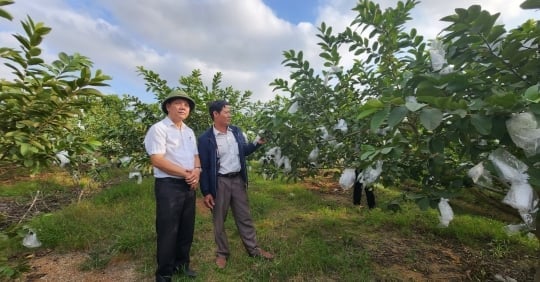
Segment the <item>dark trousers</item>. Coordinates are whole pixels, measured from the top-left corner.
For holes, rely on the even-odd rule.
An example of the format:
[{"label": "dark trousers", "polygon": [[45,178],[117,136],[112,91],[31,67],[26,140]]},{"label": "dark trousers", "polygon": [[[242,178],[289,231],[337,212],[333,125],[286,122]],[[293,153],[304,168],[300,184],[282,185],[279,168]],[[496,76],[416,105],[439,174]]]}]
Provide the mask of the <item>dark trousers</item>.
[{"label": "dark trousers", "polygon": [[189,267],[190,257],[190,251],[193,239],[195,219],[195,203],[196,197],[195,193],[183,179],[167,178],[155,178],[156,215],[157,253],[157,261],[158,267],[155,276],[171,277],[177,268],[178,269]]},{"label": "dark trousers", "polygon": [[363,183],[361,183],[358,179],[359,171],[356,171],[356,179],[354,183],[353,196],[353,204],[356,205],[360,205],[361,203],[362,190],[364,190],[366,194],[366,198],[368,206],[371,209],[375,207],[375,197],[372,188],[364,187],[363,188]]}]

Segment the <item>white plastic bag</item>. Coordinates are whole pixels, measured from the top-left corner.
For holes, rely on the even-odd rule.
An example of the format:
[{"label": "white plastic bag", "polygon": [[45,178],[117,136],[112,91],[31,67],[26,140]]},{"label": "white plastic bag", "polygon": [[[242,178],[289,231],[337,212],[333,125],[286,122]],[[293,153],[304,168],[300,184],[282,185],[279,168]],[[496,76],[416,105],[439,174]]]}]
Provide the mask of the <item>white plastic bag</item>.
[{"label": "white plastic bag", "polygon": [[321,136],[322,140],[327,141],[331,139],[334,139],[332,138],[334,137],[329,134],[327,129],[325,128],[327,127],[320,126],[322,127],[318,127],[317,130],[319,130],[321,132]]},{"label": "white plastic bag", "polygon": [[518,210],[523,220],[530,230],[534,230],[536,226],[535,222],[538,209],[538,205],[539,201],[536,193],[528,182],[529,175],[526,172],[528,168],[527,165],[522,162],[513,155],[502,149],[497,149],[489,155],[489,159],[492,161],[500,176],[504,180],[510,183],[510,189],[503,199],[502,202]]},{"label": "white plastic bag", "polygon": [[280,147],[277,147],[277,146],[268,150],[265,154],[268,160],[273,160],[275,164],[276,167],[280,167],[282,163],[282,158],[281,151]]},{"label": "white plastic bag", "polygon": [[527,182],[528,176],[526,173],[528,166],[507,151],[503,149],[498,149],[489,154],[488,159],[493,163],[499,174],[504,180],[510,183],[517,182]]},{"label": "white plastic bag", "polygon": [[534,192],[531,186],[527,183],[517,183],[511,185],[511,188],[505,196],[502,201],[504,203],[511,206],[516,209],[520,212],[527,212],[533,209],[533,198],[534,200],[533,192]]},{"label": "white plastic bag", "polygon": [[452,209],[448,202],[449,200],[445,198],[441,198],[438,204],[438,207],[440,214],[439,218],[440,222],[440,226],[444,227],[448,227],[449,223],[453,220],[454,214]]},{"label": "white plastic bag", "polygon": [[335,130],[339,130],[344,133],[346,133],[348,129],[348,127],[346,121],[343,119],[339,119],[338,123],[335,125],[333,129]]},{"label": "white plastic bag", "polygon": [[453,72],[453,66],[451,65],[447,65],[447,61],[445,57],[446,55],[442,42],[438,40],[433,40],[429,52],[431,60],[432,66],[433,71],[437,72],[438,71],[442,74],[447,74]]},{"label": "white plastic bag", "polygon": [[493,163],[501,178],[510,183],[511,187],[507,194],[503,199],[503,203],[507,204],[518,210],[521,213],[530,211],[534,209],[533,203],[534,199],[534,192],[528,182],[527,165],[503,149],[498,149],[493,152],[488,157]]},{"label": "white plastic bag", "polygon": [[308,157],[308,160],[311,162],[316,162],[318,158],[319,152],[319,148],[317,147],[313,149],[310,153]]},{"label": "white plastic bag", "polygon": [[23,246],[27,247],[28,248],[36,248],[41,246],[41,242],[38,240],[37,235],[32,229],[30,229],[23,239],[23,243],[22,241]]},{"label": "white plastic bag", "polygon": [[540,153],[540,129],[538,126],[538,122],[536,118],[533,113],[528,112],[513,115],[506,123],[507,129],[510,136],[512,140],[518,147],[523,149],[527,157],[530,157]]},{"label": "white plastic bag", "polygon": [[355,169],[353,168],[345,168],[343,171],[341,177],[340,175],[339,183],[342,189],[346,190],[351,188],[353,186],[356,179]]},{"label": "white plastic bag", "polygon": [[290,114],[293,114],[297,112],[298,110],[298,102],[296,101],[292,104],[291,104],[288,110],[289,115]]},{"label": "white plastic bag", "polygon": [[504,227],[505,232],[506,230],[507,235],[513,235],[518,234],[520,231],[524,230],[528,230],[528,226],[526,224],[522,223],[520,224],[511,224]]},{"label": "white plastic bag", "polygon": [[493,184],[491,175],[488,170],[485,169],[482,162],[480,162],[468,171],[468,175],[473,181],[476,184],[483,187],[492,187]]},{"label": "white plastic bag", "polygon": [[58,160],[60,163],[60,167],[64,167],[66,165],[70,163],[69,155],[67,151],[64,150],[59,152],[55,155]]},{"label": "white plastic bag", "polygon": [[359,182],[363,183],[364,187],[365,185],[366,187],[375,182],[382,172],[382,168],[383,162],[382,160],[378,160],[375,164],[375,167],[371,166],[369,166],[362,171],[358,178]]},{"label": "white plastic bag", "polygon": [[283,170],[286,174],[287,173],[291,172],[292,169],[289,158],[287,156],[283,156],[285,157],[282,157]]},{"label": "white plastic bag", "polygon": [[130,172],[128,178],[130,179],[135,177],[139,178],[137,180],[137,184],[141,184],[142,182],[142,176],[140,172]]},{"label": "white plastic bag", "polygon": [[433,40],[431,44],[431,47],[429,51],[432,67],[433,71],[437,71],[441,70],[446,63],[445,54],[446,53],[441,42],[437,40]]}]

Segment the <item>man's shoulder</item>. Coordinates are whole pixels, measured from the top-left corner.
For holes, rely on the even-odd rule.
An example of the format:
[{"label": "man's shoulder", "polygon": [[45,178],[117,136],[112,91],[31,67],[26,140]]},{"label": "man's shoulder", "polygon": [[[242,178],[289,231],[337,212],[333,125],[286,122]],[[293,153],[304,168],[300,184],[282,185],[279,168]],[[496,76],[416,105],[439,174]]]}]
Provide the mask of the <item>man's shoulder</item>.
[{"label": "man's shoulder", "polygon": [[172,123],[172,121],[166,117],[166,118],[160,120],[156,122],[151,126],[155,127],[166,127]]},{"label": "man's shoulder", "polygon": [[211,136],[212,133],[213,135],[212,127],[211,127],[206,130],[200,135],[199,135],[198,139],[201,140],[207,138]]},{"label": "man's shoulder", "polygon": [[162,130],[166,128],[167,127],[164,121],[165,120],[160,120],[151,125],[148,129],[148,131],[152,130],[154,131],[158,130]]},{"label": "man's shoulder", "polygon": [[241,131],[241,128],[237,126],[233,125],[229,125],[229,127],[232,131],[236,132]]}]

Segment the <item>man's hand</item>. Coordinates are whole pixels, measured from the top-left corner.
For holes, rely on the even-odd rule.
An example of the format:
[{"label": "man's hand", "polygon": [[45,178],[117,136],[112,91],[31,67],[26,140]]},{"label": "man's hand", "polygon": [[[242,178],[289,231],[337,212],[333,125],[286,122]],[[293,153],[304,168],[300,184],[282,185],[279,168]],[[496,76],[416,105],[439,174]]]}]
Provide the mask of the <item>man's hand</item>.
[{"label": "man's hand", "polygon": [[189,187],[193,190],[196,190],[198,186],[200,177],[200,169],[196,169],[192,170],[186,170],[186,174],[185,178],[186,182],[191,186]]},{"label": "man's hand", "polygon": [[209,208],[209,209],[213,209],[213,208],[215,205],[214,199],[212,195],[210,194],[209,194],[204,197],[204,202],[205,206]]}]

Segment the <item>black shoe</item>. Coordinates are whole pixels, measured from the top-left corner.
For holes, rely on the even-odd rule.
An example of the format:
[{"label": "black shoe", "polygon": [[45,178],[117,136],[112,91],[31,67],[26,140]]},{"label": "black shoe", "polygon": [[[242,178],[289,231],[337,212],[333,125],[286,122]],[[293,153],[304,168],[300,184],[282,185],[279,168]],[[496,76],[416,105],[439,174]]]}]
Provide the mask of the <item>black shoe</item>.
[{"label": "black shoe", "polygon": [[191,278],[195,278],[197,275],[197,273],[191,269],[187,268],[188,269],[184,269],[182,273],[187,276]]},{"label": "black shoe", "polygon": [[197,273],[188,267],[176,267],[174,273],[174,274],[185,275],[189,277],[194,278],[197,276]]},{"label": "black shoe", "polygon": [[156,275],[156,282],[171,282],[172,280],[171,276],[168,276]]}]

